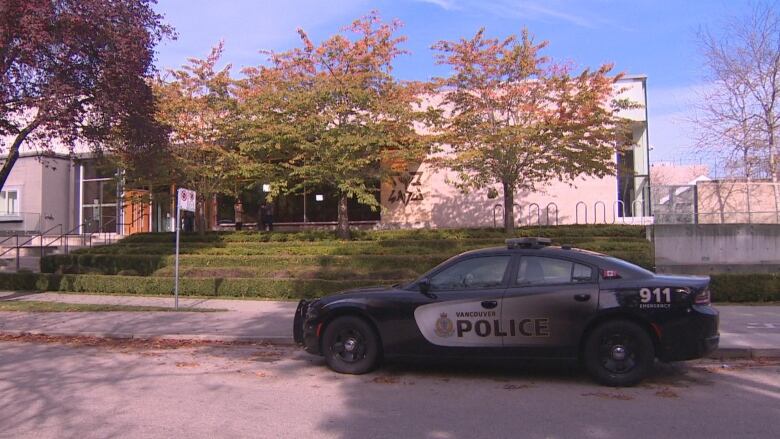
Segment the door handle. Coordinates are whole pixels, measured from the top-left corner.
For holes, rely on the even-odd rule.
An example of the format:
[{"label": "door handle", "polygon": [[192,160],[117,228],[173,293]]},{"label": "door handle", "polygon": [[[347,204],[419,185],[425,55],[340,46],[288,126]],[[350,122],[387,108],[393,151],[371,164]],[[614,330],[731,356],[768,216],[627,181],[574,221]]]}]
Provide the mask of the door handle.
[{"label": "door handle", "polygon": [[590,299],[591,295],[589,294],[577,294],[573,296],[576,301],[580,301],[582,302],[587,301]]},{"label": "door handle", "polygon": [[492,309],[497,307],[498,303],[497,301],[482,301],[481,304],[482,307],[486,309]]}]

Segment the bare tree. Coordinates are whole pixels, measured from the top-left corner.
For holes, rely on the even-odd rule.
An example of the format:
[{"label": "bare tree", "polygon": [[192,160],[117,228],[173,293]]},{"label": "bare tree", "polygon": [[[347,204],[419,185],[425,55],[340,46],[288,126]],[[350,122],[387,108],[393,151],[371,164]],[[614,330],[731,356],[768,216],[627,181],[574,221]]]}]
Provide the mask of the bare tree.
[{"label": "bare tree", "polygon": [[704,28],[698,33],[711,86],[701,97],[694,122],[698,130],[697,145],[700,151],[717,154],[725,158],[732,168],[749,179],[758,178],[771,178],[774,183],[778,180],[778,142],[780,138],[780,16],[776,3],[761,2],[753,4],[750,14],[742,17],[734,17],[725,23],[724,28],[716,31]]}]

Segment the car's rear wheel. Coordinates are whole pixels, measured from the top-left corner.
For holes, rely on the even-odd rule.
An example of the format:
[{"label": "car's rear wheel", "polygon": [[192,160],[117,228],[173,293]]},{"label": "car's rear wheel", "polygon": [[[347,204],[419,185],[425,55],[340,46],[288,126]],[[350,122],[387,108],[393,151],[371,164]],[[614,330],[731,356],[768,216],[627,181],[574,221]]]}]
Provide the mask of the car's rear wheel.
[{"label": "car's rear wheel", "polygon": [[651,370],[655,359],[655,355],[653,342],[646,330],[637,324],[627,320],[612,320],[601,324],[591,331],[585,342],[583,356],[584,365],[593,378],[604,385],[619,387],[635,385],[647,376]]},{"label": "car's rear wheel", "polygon": [[326,362],[331,369],[339,373],[352,374],[364,374],[374,369],[379,362],[381,348],[378,335],[368,322],[361,318],[353,316],[345,316],[337,318],[328,324],[323,335],[323,351]]}]

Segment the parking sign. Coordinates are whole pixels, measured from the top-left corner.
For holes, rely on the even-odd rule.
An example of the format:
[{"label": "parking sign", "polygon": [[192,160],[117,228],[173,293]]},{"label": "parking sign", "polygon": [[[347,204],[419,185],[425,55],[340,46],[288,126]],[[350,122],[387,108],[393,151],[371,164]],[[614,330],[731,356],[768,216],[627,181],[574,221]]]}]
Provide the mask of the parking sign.
[{"label": "parking sign", "polygon": [[180,188],[178,191],[178,202],[180,209],[185,211],[196,212],[196,192],[191,190]]}]

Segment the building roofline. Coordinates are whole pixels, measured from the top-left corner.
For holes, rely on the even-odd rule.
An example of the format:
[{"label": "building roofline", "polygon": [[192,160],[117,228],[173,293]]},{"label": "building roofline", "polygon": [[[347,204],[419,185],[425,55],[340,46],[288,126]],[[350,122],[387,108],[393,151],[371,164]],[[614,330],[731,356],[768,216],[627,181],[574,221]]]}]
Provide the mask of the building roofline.
[{"label": "building roofline", "polygon": [[646,80],[648,75],[644,74],[626,74],[621,78],[621,82],[623,80]]}]

